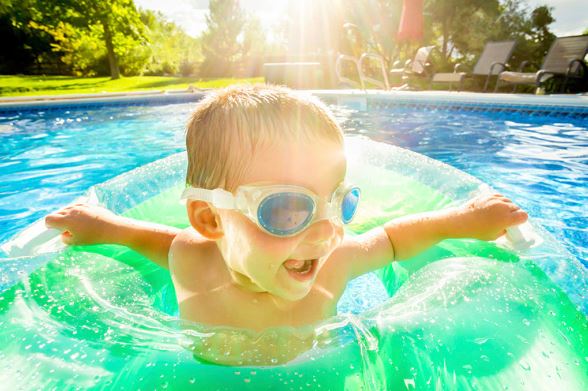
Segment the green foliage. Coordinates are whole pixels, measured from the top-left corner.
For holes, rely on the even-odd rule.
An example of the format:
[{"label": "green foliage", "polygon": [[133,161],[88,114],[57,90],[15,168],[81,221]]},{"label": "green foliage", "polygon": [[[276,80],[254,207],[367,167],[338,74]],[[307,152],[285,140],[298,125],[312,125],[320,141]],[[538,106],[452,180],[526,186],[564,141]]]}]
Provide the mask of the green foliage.
[{"label": "green foliage", "polygon": [[0,73],[56,73],[83,76],[110,75],[115,77],[119,72],[126,76],[146,74],[152,75],[177,74],[192,75],[202,60],[199,40],[190,37],[174,24],[166,21],[162,15],[149,11],[137,10],[131,0],[115,0],[107,2],[98,2],[90,0],[54,0],[49,2],[40,0],[24,0],[17,2],[10,0],[0,0],[0,33],[9,40],[2,40],[0,56]]},{"label": "green foliage", "polygon": [[453,63],[460,62],[471,68],[487,41],[515,39],[517,44],[511,63],[515,66],[526,59],[539,66],[554,37],[548,28],[554,20],[551,7],[543,6],[528,11],[526,0],[425,0],[425,36],[422,42],[399,45],[395,40],[403,0],[305,0],[291,1],[280,28],[282,39],[270,46],[259,20],[243,11],[238,0],[211,0],[207,17],[207,31],[199,38],[192,38],[176,25],[168,21],[159,13],[137,9],[132,0],[97,1],[93,0],[0,0],[0,73],[55,73],[89,76],[109,74],[115,78],[119,72],[125,75],[192,75],[200,73],[207,76],[259,74],[261,65],[267,55],[280,55],[290,60],[329,61],[339,52],[358,56],[364,52],[379,53],[391,65],[394,60],[412,58],[417,47],[433,44],[439,49],[435,70],[452,70]]},{"label": "green foliage", "polygon": [[102,44],[101,39],[103,32],[100,25],[95,25],[91,26],[85,31],[76,28],[68,23],[60,22],[55,26],[50,27],[30,21],[29,26],[34,29],[45,32],[53,38],[51,45],[53,51],[59,53],[61,62],[67,66],[72,74],[76,76],[96,76],[97,74],[106,72],[105,61],[106,52]]},{"label": "green foliage", "polygon": [[8,0],[0,0],[0,33],[2,37],[0,41],[0,73],[21,73],[59,70],[59,56],[53,52],[51,47],[52,39],[51,35],[44,31],[37,30],[29,26],[29,21],[40,14],[35,6],[37,0],[23,0],[19,2]]},{"label": "green foliage", "polygon": [[147,58],[143,63],[145,67],[143,73],[147,75],[170,75],[181,74],[184,76],[196,75],[199,64],[202,60],[202,52],[200,43],[200,39],[193,38],[189,36],[175,24],[169,22],[159,13],[144,10],[146,11],[141,11],[141,20],[145,27],[145,33],[149,43],[148,47],[144,47],[147,53]]},{"label": "green foliage", "polygon": [[351,0],[342,0],[338,2],[342,12],[343,24],[344,28],[337,35],[342,38],[339,43],[341,52],[358,56],[365,52],[372,52],[380,54],[390,65],[397,50],[396,38],[402,6],[402,0],[385,0],[358,2]]},{"label": "green foliage", "polygon": [[239,5],[239,0],[211,0],[209,4],[209,13],[206,18],[207,28],[202,37],[202,45],[204,60],[201,70],[204,75],[211,76],[227,75],[233,73],[236,69],[236,65],[243,55],[242,35],[246,20],[245,15]]},{"label": "green foliage", "polygon": [[485,41],[484,37],[491,29],[491,25],[498,15],[499,0],[429,0],[426,4],[427,10],[431,15],[431,25],[439,39],[441,58],[447,64],[455,54],[454,49],[467,58],[468,54],[481,50]]},{"label": "green foliage", "polygon": [[[82,41],[88,43],[96,38],[94,34],[101,31],[99,38],[106,50],[106,56],[109,65],[111,78],[119,78],[119,65],[118,58],[123,57],[136,45],[140,45],[144,39],[143,31],[138,12],[132,0],[110,0],[106,2],[90,0],[54,0],[50,2],[38,0],[36,6],[39,11],[39,17],[32,20],[38,25],[43,26],[44,30],[50,33],[55,32],[57,25],[67,25],[62,30],[68,31],[67,36],[63,34],[60,47],[64,47],[66,51],[62,61],[74,69],[74,63],[67,61],[78,56],[68,56],[68,49],[78,46],[74,41]],[[63,45],[63,42],[68,40],[73,42]]]},{"label": "green foliage", "polygon": [[267,53],[271,53],[272,51],[266,39],[266,34],[261,25],[259,19],[251,15],[246,15],[246,19],[243,31],[243,41],[242,46],[241,59],[238,63],[239,67],[238,72],[235,74],[242,77],[250,77],[261,74],[261,68],[265,57]]},{"label": "green foliage", "polygon": [[249,76],[259,74],[263,58],[267,50],[267,44],[264,32],[258,19],[253,16],[247,14],[240,8],[238,0],[210,0],[209,5],[209,13],[206,18],[207,28],[201,38],[201,44],[203,59],[200,69],[202,75],[210,77],[225,76]]},{"label": "green foliage", "polygon": [[133,47],[142,43],[144,38],[137,11],[132,0],[111,0],[107,2],[98,2],[91,0],[55,0],[51,1],[35,0],[24,0],[20,2],[4,0],[0,9],[15,29],[24,33],[25,46],[36,38],[40,38],[49,44],[49,48],[37,48],[33,53],[37,62],[49,51],[55,53],[59,58],[58,68],[64,67],[72,74],[89,75],[100,73],[104,57],[108,59],[112,77],[118,77],[118,57],[126,57]]},{"label": "green foliage", "polygon": [[549,30],[549,26],[554,20],[551,14],[552,8],[545,6],[538,7],[531,12],[527,12],[527,5],[525,0],[504,0],[499,2],[495,0],[428,0],[427,5],[432,17],[433,37],[438,37],[436,42],[440,44],[441,61],[436,64],[438,69],[451,70],[454,62],[460,62],[470,69],[476,61],[486,42],[515,39],[517,43],[510,64],[518,66],[522,61],[529,61],[537,66],[541,64],[542,60],[553,41],[555,37]]}]

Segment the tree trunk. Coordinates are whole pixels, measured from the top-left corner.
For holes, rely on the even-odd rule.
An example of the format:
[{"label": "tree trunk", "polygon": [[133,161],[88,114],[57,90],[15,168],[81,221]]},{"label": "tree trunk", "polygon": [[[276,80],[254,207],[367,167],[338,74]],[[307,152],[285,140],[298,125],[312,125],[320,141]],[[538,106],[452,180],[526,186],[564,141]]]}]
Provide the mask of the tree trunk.
[{"label": "tree trunk", "polygon": [[448,30],[449,26],[448,25],[449,22],[447,17],[446,16],[443,20],[442,29],[443,40],[442,51],[443,60],[447,63],[447,58]]},{"label": "tree trunk", "polygon": [[106,45],[111,77],[111,79],[120,79],[120,73],[117,60],[112,41],[112,36],[108,22],[106,19],[102,19],[102,23],[104,30],[104,37]]}]

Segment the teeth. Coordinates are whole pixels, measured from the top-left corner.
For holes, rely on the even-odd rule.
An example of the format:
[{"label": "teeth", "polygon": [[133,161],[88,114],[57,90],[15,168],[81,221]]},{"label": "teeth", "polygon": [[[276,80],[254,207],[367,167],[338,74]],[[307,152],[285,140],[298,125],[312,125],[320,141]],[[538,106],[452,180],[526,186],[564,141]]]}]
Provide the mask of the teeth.
[{"label": "teeth", "polygon": [[299,273],[305,273],[309,271],[311,269],[313,260],[304,260],[306,261],[298,260],[289,260],[284,263],[284,266],[287,270],[292,271]]}]

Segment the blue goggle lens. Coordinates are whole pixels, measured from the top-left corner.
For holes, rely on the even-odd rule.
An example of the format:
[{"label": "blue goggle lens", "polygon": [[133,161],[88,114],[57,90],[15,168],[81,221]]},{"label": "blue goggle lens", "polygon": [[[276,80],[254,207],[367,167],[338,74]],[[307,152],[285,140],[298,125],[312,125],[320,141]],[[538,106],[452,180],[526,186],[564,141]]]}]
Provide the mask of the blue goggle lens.
[{"label": "blue goggle lens", "polygon": [[307,225],[313,217],[315,207],[313,199],[307,195],[299,193],[280,193],[278,194],[270,195],[261,202],[258,208],[257,213],[258,220],[261,226],[269,232],[276,235],[291,235],[299,231]]},{"label": "blue goggle lens", "polygon": [[341,217],[344,224],[348,224],[353,218],[356,212],[358,206],[360,195],[360,188],[352,188],[347,192],[343,198],[341,207],[341,211],[342,215]]}]

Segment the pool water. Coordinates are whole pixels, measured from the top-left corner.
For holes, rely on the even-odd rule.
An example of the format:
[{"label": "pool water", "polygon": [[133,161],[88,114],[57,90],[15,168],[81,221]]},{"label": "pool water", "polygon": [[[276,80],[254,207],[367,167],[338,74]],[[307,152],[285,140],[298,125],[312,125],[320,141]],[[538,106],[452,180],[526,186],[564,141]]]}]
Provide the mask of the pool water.
[{"label": "pool water", "polygon": [[443,110],[429,110],[397,107],[359,112],[352,110],[340,110],[336,113],[347,132],[367,135],[374,139],[400,146],[444,162],[475,176],[511,198],[529,213],[531,217],[550,231],[584,266],[588,266],[588,165],[588,120],[542,116],[533,116],[521,113],[490,112],[478,113]]},{"label": "pool water", "polygon": [[85,192],[92,185],[103,182],[119,174],[184,149],[184,125],[194,103],[175,105],[116,107],[107,106],[88,110],[62,110],[46,112],[26,112],[22,114],[5,114],[0,111],[0,242],[4,241],[34,221],[41,218],[55,209],[67,204]]},{"label": "pool water", "polygon": [[[169,273],[131,252],[114,246],[71,248],[54,255],[0,260],[0,331],[7,345],[0,352],[5,383],[11,388],[164,389],[262,389],[284,384],[284,389],[312,388],[313,382],[338,389],[432,389],[439,384],[452,384],[461,389],[500,387],[584,389],[586,365],[585,269],[543,231],[546,242],[526,259],[487,243],[447,240],[424,255],[435,261],[410,276],[399,262],[350,282],[338,306],[338,315],[314,330],[313,349],[283,366],[261,364],[257,356],[236,368],[209,364],[191,355],[193,346],[199,354],[217,338],[233,337],[233,330],[214,330],[203,324],[182,332]],[[82,195],[88,188],[139,165],[143,167],[113,180],[96,191],[107,206],[135,217],[171,224],[186,219],[178,200],[185,162],[180,154],[147,166],[143,164],[183,150],[184,122],[195,104],[85,108],[5,115],[0,120],[1,139],[0,243],[37,219]],[[443,110],[398,107],[360,112],[332,107],[347,133],[363,134],[380,141],[398,144],[450,163],[483,179],[524,206],[585,264],[585,213],[580,207],[585,198],[586,163],[581,153],[586,144],[580,120]],[[365,189],[365,205],[350,231],[363,232],[384,220],[406,213],[434,209],[466,196],[479,183],[461,172],[416,155],[359,137],[349,137],[350,177]],[[31,259],[33,267],[45,264],[13,287],[11,278]],[[266,350],[282,338],[272,330],[254,338]],[[233,346],[221,352],[223,358]]]},{"label": "pool water", "polygon": [[[476,112],[442,109],[393,107],[372,109],[366,112],[330,106],[347,133],[364,134],[374,139],[404,147],[449,164],[475,176],[516,201],[539,223],[549,230],[584,266],[588,266],[588,160],[588,121],[584,119],[537,116],[514,112]],[[184,149],[184,126],[195,102],[163,105],[109,106],[44,111],[0,112],[0,242],[5,241],[31,223],[58,208],[72,201],[92,185],[103,182],[121,173]]]}]

